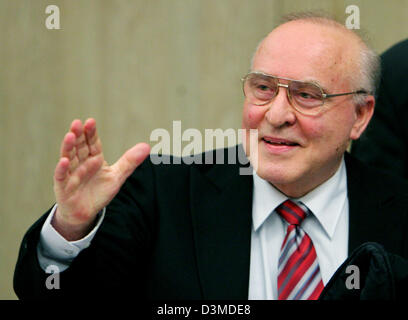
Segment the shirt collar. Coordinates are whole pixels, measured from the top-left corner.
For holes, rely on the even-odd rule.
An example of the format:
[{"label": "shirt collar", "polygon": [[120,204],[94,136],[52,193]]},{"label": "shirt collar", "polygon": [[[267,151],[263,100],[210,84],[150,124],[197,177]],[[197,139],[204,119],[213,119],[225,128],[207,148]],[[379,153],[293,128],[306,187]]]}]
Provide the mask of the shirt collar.
[{"label": "shirt collar", "polygon": [[[347,179],[345,163],[343,158],[339,167],[335,174],[329,179],[302,197],[293,200],[300,201],[309,208],[322,226],[325,231],[330,238],[333,236],[336,226],[346,200],[347,200]],[[254,171],[253,175],[254,183],[253,214],[253,227],[256,232],[274,210],[284,201],[289,198],[268,182],[260,177]]]}]

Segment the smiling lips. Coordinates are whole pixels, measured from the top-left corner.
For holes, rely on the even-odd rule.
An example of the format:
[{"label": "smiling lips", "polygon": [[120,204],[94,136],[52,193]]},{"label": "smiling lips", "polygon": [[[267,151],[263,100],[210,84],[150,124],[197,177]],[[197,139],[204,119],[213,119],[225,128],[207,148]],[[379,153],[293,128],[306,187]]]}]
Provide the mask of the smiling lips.
[{"label": "smiling lips", "polygon": [[278,153],[287,151],[292,150],[296,147],[301,146],[297,143],[289,140],[279,138],[269,137],[266,136],[262,138],[262,140],[265,144],[268,150],[269,150],[274,153]]}]

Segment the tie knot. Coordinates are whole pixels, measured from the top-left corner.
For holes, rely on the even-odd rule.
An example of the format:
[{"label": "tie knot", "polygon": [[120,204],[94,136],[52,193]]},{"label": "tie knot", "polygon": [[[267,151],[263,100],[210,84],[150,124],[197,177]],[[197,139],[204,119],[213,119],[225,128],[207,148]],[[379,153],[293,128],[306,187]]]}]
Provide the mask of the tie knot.
[{"label": "tie knot", "polygon": [[288,199],[280,205],[278,206],[276,210],[279,215],[283,218],[291,225],[300,225],[306,216],[306,213],[304,209],[297,204],[291,200]]}]

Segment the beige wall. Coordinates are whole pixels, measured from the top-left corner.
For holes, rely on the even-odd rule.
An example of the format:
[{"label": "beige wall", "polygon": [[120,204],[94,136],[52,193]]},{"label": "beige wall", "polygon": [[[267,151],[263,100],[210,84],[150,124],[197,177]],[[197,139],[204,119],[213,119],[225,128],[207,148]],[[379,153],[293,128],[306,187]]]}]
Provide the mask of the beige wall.
[{"label": "beige wall", "polygon": [[[173,120],[182,120],[182,129],[197,128],[203,132],[204,128],[240,128],[242,96],[239,78],[248,71],[250,57],[258,41],[272,29],[280,15],[294,10],[325,9],[345,21],[345,7],[350,4],[359,5],[362,27],[370,33],[372,46],[379,52],[407,36],[408,24],[408,0],[379,1],[369,0],[341,1],[213,0],[66,0],[0,0],[0,279],[0,299],[16,299],[12,287],[12,277],[20,241],[27,228],[47,209],[53,204],[52,177],[58,154],[60,142],[72,119],[94,117],[97,121],[108,161],[112,162],[129,147],[140,141],[149,141],[150,131],[159,127],[171,130]],[[61,12],[61,30],[49,30],[45,28],[45,7],[50,4],[58,5]]]}]

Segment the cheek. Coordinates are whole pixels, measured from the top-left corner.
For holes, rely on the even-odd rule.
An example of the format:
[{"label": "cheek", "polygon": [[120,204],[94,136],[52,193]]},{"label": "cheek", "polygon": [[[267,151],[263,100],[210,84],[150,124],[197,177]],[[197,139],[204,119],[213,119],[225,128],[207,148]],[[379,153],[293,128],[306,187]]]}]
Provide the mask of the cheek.
[{"label": "cheek", "polygon": [[243,111],[242,123],[242,127],[248,129],[253,129],[258,128],[265,115],[265,111],[264,108],[260,107],[253,107],[245,105]]},{"label": "cheek", "polygon": [[311,121],[309,122],[304,122],[301,124],[302,128],[301,130],[304,136],[309,143],[309,144],[313,145],[313,149],[316,154],[320,154],[322,157],[325,154],[336,154],[343,153],[346,149],[348,145],[349,136],[349,132],[350,128],[348,123],[344,121]]},{"label": "cheek", "polygon": [[300,128],[300,131],[304,137],[305,138],[309,141],[317,141],[321,139],[325,139],[325,134],[322,134],[326,132],[327,132],[328,128],[327,129],[323,122],[321,124],[317,121],[298,121],[298,124]]},{"label": "cheek", "polygon": [[318,157],[322,159],[326,159],[329,155],[337,154],[344,149],[344,141],[346,140],[344,136],[341,132],[342,128],[340,128],[334,125],[329,125],[324,122],[314,121],[303,123],[301,125],[301,131],[307,143],[308,148],[307,148],[312,155],[312,157]]}]

